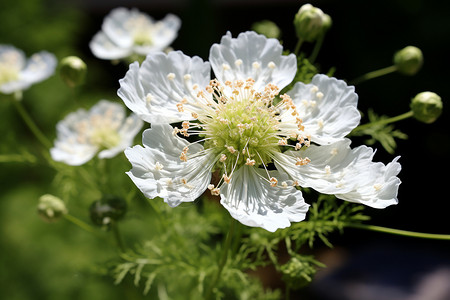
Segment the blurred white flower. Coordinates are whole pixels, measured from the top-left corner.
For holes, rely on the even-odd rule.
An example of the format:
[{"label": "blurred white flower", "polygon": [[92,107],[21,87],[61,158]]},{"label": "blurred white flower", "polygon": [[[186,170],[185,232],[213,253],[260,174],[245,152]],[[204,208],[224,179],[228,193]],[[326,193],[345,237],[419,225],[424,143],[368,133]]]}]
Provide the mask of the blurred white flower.
[{"label": "blurred white flower", "polygon": [[105,100],[101,100],[88,111],[81,109],[69,114],[61,121],[57,125],[57,138],[55,142],[55,146],[50,150],[51,155],[54,160],[63,162],[69,165],[82,165],[91,159],[98,153],[98,158],[111,158],[121,152],[127,147],[131,145],[135,136],[142,127],[143,123],[134,113],[127,117],[125,116],[125,108],[119,104]]},{"label": "blurred white flower", "polygon": [[0,93],[9,94],[22,91],[28,88],[33,84],[44,80],[51,76],[54,72],[57,64],[57,60],[53,54],[43,51],[33,54],[28,60],[22,50],[16,48],[10,45],[0,45]]},{"label": "blurred white flower", "polygon": [[[211,46],[209,62],[204,62],[198,57],[190,58],[179,51],[149,55],[141,66],[135,62],[120,83],[119,95],[130,109],[153,126],[143,133],[143,145],[126,149],[125,154],[133,166],[128,175],[147,198],[161,197],[171,206],[196,200],[207,188],[214,195],[220,195],[221,203],[235,219],[248,226],[261,227],[270,231],[290,226],[290,222],[303,221],[309,206],[296,186],[309,187],[326,194],[333,194],[342,199],[380,208],[397,203],[397,193],[400,181],[396,176],[401,168],[397,158],[387,165],[373,162],[374,150],[365,146],[350,149],[350,140],[344,137],[359,124],[360,115],[357,109],[357,93],[343,81],[317,74],[310,84],[298,83],[287,94],[279,95],[279,91],[288,85],[294,78],[297,68],[295,55],[282,56],[282,47],[277,40],[264,37],[253,32],[246,32],[233,39],[230,34],[223,36],[221,43]],[[219,173],[220,180],[211,182],[213,172]],[[180,128],[170,126],[169,123],[182,122]],[[210,65],[216,78],[210,81]]]},{"label": "blurred white flower", "polygon": [[126,58],[135,54],[143,56],[156,51],[162,51],[170,45],[177,36],[182,21],[175,15],[169,14],[163,19],[155,22],[149,15],[143,13],[136,9],[129,9],[120,7],[111,11],[105,18],[102,25],[102,30],[95,35],[90,43],[90,48],[94,55],[101,59],[113,60]]}]

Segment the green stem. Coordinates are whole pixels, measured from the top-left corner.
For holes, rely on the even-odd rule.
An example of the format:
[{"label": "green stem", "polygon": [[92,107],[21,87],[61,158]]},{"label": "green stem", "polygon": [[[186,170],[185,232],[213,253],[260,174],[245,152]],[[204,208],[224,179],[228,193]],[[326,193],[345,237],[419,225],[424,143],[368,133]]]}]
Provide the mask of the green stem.
[{"label": "green stem", "polygon": [[233,217],[227,234],[222,251],[222,255],[219,262],[218,267],[218,269],[208,289],[205,294],[205,299],[208,300],[212,298],[212,293],[214,288],[217,284],[219,280],[224,267],[227,261],[228,257],[228,252],[231,247],[233,234],[235,229],[236,221]]},{"label": "green stem", "polygon": [[416,232],[401,230],[383,227],[378,226],[361,224],[353,223],[345,223],[344,226],[347,227],[367,230],[386,233],[397,235],[412,237],[419,238],[439,240],[450,240],[450,235],[442,234],[435,234]]},{"label": "green stem", "polygon": [[300,48],[303,43],[303,39],[299,38],[295,47],[294,53],[297,57],[298,56],[300,49]]},{"label": "green stem", "polygon": [[308,60],[312,64],[314,64],[314,62],[316,59],[320,50],[324,40],[325,34],[321,34],[318,38],[316,42],[311,55]]},{"label": "green stem", "polygon": [[377,70],[370,72],[367,73],[350,81],[349,80],[349,84],[354,85],[356,85],[363,82],[371,79],[389,74],[394,72],[397,71],[397,67],[394,65],[388,67]]},{"label": "green stem", "polygon": [[125,251],[125,249],[122,237],[121,236],[118,226],[118,224],[116,221],[112,221],[111,227],[112,227],[113,234],[116,241],[117,245],[122,253],[126,252]]},{"label": "green stem", "polygon": [[65,214],[64,217],[67,220],[84,230],[93,234],[98,235],[98,233],[93,227],[81,220],[69,214]]},{"label": "green stem", "polygon": [[384,119],[374,122],[361,125],[360,125],[353,130],[352,133],[366,129],[371,127],[374,126],[382,125],[392,123],[403,120],[409,118],[413,116],[413,111],[409,111],[407,112],[397,116],[385,119]]},{"label": "green stem", "polygon": [[37,126],[31,117],[27,112],[23,106],[21,101],[17,100],[19,101],[14,101],[15,106],[18,112],[26,124],[35,136],[44,147],[48,149],[52,147],[52,144]]}]

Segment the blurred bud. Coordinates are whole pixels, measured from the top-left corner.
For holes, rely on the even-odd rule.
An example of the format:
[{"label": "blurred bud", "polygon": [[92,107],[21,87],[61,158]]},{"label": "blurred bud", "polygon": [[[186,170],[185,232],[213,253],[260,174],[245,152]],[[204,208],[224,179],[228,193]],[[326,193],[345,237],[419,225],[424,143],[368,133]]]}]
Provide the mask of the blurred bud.
[{"label": "blurred bud", "polygon": [[77,86],[83,84],[86,76],[87,71],[87,67],[83,60],[75,56],[69,56],[61,60],[60,67],[60,75],[63,80],[68,86],[72,88]]},{"label": "blurred bud", "polygon": [[272,38],[279,39],[281,35],[281,32],[278,26],[273,22],[269,20],[264,20],[259,22],[255,22],[252,26],[252,30],[260,34],[264,35],[268,38]]},{"label": "blurred bud", "polygon": [[306,41],[311,42],[315,41],[318,37],[326,32],[330,28],[332,23],[331,18],[329,15],[323,13],[321,9],[314,7],[310,4],[304,4],[299,10],[296,15],[294,19],[294,24],[298,38],[302,39]]},{"label": "blurred bud", "polygon": [[428,92],[423,92],[418,94],[412,99],[411,104],[411,108],[413,112],[413,116],[420,121],[426,123],[432,123],[442,114],[443,104],[440,96],[435,93],[426,91]]},{"label": "blurred bud", "polygon": [[397,67],[397,71],[405,75],[409,75],[411,76],[416,74],[420,69],[423,64],[423,56],[422,52],[419,48],[412,46],[408,46],[400,50],[395,53],[393,58],[395,66]]},{"label": "blurred bud", "polygon": [[51,222],[56,221],[62,216],[68,212],[66,207],[63,201],[59,198],[55,196],[49,194],[45,194],[39,198],[38,208],[37,206],[38,214],[46,221]]},{"label": "blurred bud", "polygon": [[316,268],[306,261],[302,261],[295,257],[292,257],[286,264],[282,265],[280,269],[281,271],[283,280],[286,284],[288,286],[293,289],[298,289],[310,283],[316,272]]},{"label": "blurred bud", "polygon": [[91,220],[95,225],[102,226],[108,226],[111,222],[116,221],[122,218],[125,214],[127,210],[127,206],[126,201],[122,198],[116,196],[110,195],[105,195],[102,199],[93,202],[90,207],[90,216]]}]

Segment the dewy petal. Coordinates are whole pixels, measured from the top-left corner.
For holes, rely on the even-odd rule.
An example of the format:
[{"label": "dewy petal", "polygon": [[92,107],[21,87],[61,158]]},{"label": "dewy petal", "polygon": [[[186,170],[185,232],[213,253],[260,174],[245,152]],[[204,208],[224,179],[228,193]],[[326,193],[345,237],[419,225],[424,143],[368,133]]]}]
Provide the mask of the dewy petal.
[{"label": "dewy petal", "polygon": [[370,167],[365,169],[364,176],[362,175],[362,179],[354,190],[345,194],[336,194],[336,197],[348,201],[367,205],[368,206],[381,209],[398,203],[397,195],[399,186],[401,182],[397,176],[401,169],[401,165],[397,162],[400,157],[396,157],[393,161],[385,166],[383,163],[373,163],[368,166]]},{"label": "dewy petal", "polygon": [[111,60],[120,59],[131,55],[132,48],[125,48],[117,46],[104,32],[100,31],[93,38],[89,44],[90,49],[95,56],[101,59]]},{"label": "dewy petal", "polygon": [[[313,144],[305,150],[297,151],[289,151],[274,154],[274,159],[277,169],[287,173],[303,187],[310,187],[322,193],[329,194],[338,194],[347,193],[353,190],[358,184],[359,177],[363,172],[371,163],[372,158],[374,154],[372,149],[365,146],[361,146],[354,149],[350,149],[350,140],[346,139],[329,145],[318,146]],[[296,166],[296,157],[304,158],[308,157],[311,160],[307,165]]]},{"label": "dewy petal", "polygon": [[296,56],[293,54],[286,56],[282,55],[282,47],[278,40],[266,37],[252,32],[246,32],[239,34],[237,38],[233,38],[229,32],[222,37],[220,44],[214,44],[210,50],[209,60],[215,75],[219,81],[224,82],[228,80],[232,81],[238,79],[245,80],[250,77],[255,80],[255,88],[259,89],[270,83],[274,84],[281,89],[288,85],[293,79],[297,70]]},{"label": "dewy petal", "polygon": [[[152,124],[152,128],[144,131],[143,136],[143,141],[144,147],[140,146],[125,149],[125,154],[132,165],[132,169],[127,173],[132,180],[145,196],[151,199],[156,197],[160,197],[173,208],[183,202],[192,202],[197,198],[206,190],[211,178],[211,170],[215,162],[212,153],[203,151],[203,147],[198,144],[191,144],[187,141],[172,134],[173,128],[167,124]],[[180,159],[180,155],[185,147],[189,147],[187,155],[198,153],[185,162]]]},{"label": "dewy petal", "polygon": [[[290,222],[298,222],[304,220],[309,205],[305,203],[300,191],[295,189],[292,185],[292,181],[286,180],[286,187],[280,186],[272,187],[269,182],[265,179],[267,175],[264,170],[245,165],[234,172],[230,184],[224,184],[221,188],[221,204],[228,210],[232,217],[245,225],[255,227],[260,227],[272,232],[280,228],[285,228],[290,226]],[[278,179],[280,184],[286,178],[276,171],[269,173]]]},{"label": "dewy petal", "polygon": [[[348,86],[344,81],[329,77],[325,75],[315,75],[310,84],[306,84],[299,82],[295,84],[292,90],[288,92],[296,106],[299,116],[303,121],[306,133],[311,135],[313,142],[320,144],[327,144],[335,142],[342,139],[358,125],[360,120],[360,114],[357,109],[357,103],[358,97],[354,90],[354,86]],[[283,122],[288,122],[292,116],[288,117]]]},{"label": "dewy petal", "polygon": [[197,57],[189,57],[185,55],[180,51],[173,51],[168,54],[162,53],[157,53],[149,55],[140,68],[137,62],[130,65],[130,68],[125,77],[119,81],[120,85],[118,92],[119,97],[123,100],[126,106],[145,121],[153,124],[170,123],[193,119],[189,113],[179,111],[177,105],[184,98],[192,99],[196,97],[197,92],[193,91],[193,87],[196,83],[201,89],[210,83],[210,64]]}]

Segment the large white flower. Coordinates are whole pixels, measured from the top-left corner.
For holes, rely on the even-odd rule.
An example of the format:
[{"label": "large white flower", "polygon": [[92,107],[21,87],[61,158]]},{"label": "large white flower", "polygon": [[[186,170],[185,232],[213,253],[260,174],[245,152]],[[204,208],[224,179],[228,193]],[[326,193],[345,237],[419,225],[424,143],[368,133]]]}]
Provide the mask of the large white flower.
[{"label": "large white flower", "polygon": [[57,59],[53,54],[43,51],[33,54],[28,60],[22,51],[10,45],[0,45],[0,93],[9,94],[22,91],[28,88],[33,84],[44,80],[51,76],[54,72],[57,64]]},{"label": "large white flower", "polygon": [[109,60],[122,59],[135,54],[143,56],[156,51],[162,51],[171,44],[176,37],[181,24],[180,20],[177,16],[170,14],[160,21],[155,22],[149,15],[143,13],[136,9],[129,9],[121,7],[112,10],[106,17],[102,25],[102,30],[95,35],[90,43],[91,50],[96,57]]},{"label": "large white flower", "polygon": [[143,123],[134,113],[127,117],[123,105],[105,100],[101,100],[88,111],[81,109],[69,114],[61,121],[57,125],[57,138],[55,141],[55,145],[50,151],[52,158],[56,161],[60,161],[70,165],[81,165],[92,159],[97,153],[100,159],[113,157],[131,145],[135,136],[143,126]]},{"label": "large white flower", "polygon": [[[296,57],[292,54],[284,57],[280,43],[249,31],[234,38],[229,34],[211,48],[209,62],[204,62],[198,57],[191,58],[180,52],[149,55],[140,67],[137,63],[130,64],[130,69],[120,83],[119,95],[127,106],[144,120],[153,124],[151,128],[144,132],[143,145],[130,148],[124,151],[133,166],[128,175],[148,198],[161,197],[172,206],[197,199],[207,187],[214,195],[220,195],[222,205],[241,223],[274,231],[304,219],[308,208],[297,186],[312,188],[322,193],[333,194],[342,199],[378,208],[397,203],[397,193],[400,181],[396,176],[401,168],[397,158],[387,165],[373,162],[374,151],[365,145],[352,149],[346,135],[359,124],[360,115],[357,109],[357,93],[343,81],[317,74],[309,84],[297,83],[287,94],[279,95],[279,91],[291,82],[296,72]],[[211,181],[213,171],[220,174],[220,180]],[[216,78],[210,81],[210,64]],[[177,129],[167,123],[182,122]]]}]

